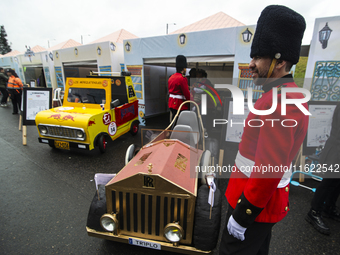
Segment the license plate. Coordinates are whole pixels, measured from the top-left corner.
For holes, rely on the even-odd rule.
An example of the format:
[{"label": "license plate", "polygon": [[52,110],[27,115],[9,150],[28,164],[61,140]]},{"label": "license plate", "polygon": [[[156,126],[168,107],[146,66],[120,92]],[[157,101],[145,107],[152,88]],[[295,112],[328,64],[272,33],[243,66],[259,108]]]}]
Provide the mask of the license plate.
[{"label": "license plate", "polygon": [[69,143],[70,142],[58,141],[54,141],[55,148],[67,150],[70,150]]},{"label": "license plate", "polygon": [[129,238],[129,244],[138,246],[143,247],[154,249],[161,250],[161,245],[158,243],[152,242],[141,240],[136,239],[132,238]]}]

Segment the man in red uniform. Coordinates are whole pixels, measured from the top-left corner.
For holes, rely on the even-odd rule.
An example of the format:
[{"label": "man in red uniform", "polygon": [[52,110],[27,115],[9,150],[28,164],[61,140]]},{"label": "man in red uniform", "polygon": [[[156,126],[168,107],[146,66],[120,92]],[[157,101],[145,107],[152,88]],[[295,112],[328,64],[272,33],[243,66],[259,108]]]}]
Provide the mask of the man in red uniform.
[{"label": "man in red uniform", "polygon": [[297,87],[292,77],[289,73],[291,67],[299,61],[301,43],[306,24],[303,16],[284,6],[272,5],[266,7],[262,12],[259,18],[251,48],[250,56],[252,59],[249,65],[255,85],[261,85],[264,92],[261,98],[256,101],[254,108],[262,111],[270,109],[277,98],[277,107],[273,112],[267,115],[254,114],[250,112],[245,123],[244,131],[235,162],[236,170],[231,175],[225,195],[228,202],[228,209],[225,228],[223,232],[220,249],[220,254],[268,254],[272,227],[286,216],[289,209],[288,195],[291,172],[291,164],[301,145],[307,132],[308,120],[308,107],[306,103],[302,104],[306,111],[304,114],[295,104],[287,104],[285,116],[281,109],[283,95],[290,100],[305,98],[303,94],[294,92],[281,93],[284,88],[296,89]]},{"label": "man in red uniform", "polygon": [[[190,93],[188,85],[188,81],[186,77],[185,77],[187,65],[186,57],[182,55],[178,55],[176,58],[176,73],[172,75],[171,76],[168,81],[169,99],[168,105],[170,110],[170,121],[172,121],[172,119],[176,114],[178,109],[181,104],[182,103],[187,100],[190,100]],[[181,109],[182,110],[186,110],[188,109],[188,105],[184,105]]]}]

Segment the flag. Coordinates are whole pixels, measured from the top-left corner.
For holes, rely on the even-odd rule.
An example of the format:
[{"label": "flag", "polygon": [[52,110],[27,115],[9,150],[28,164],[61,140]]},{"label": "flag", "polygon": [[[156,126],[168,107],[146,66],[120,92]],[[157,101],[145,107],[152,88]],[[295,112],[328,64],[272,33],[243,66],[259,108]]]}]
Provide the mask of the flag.
[{"label": "flag", "polygon": [[96,188],[97,191],[98,189],[98,185],[106,185],[110,180],[116,176],[116,174],[109,174],[97,173],[97,175],[96,173],[94,177]]}]

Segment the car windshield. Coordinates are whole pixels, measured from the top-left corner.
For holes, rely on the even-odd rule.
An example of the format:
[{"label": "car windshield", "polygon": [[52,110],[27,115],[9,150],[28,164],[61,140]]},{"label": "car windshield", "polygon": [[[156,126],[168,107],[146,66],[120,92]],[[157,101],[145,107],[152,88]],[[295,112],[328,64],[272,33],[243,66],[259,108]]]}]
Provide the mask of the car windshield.
[{"label": "car windshield", "polygon": [[84,103],[91,104],[105,104],[105,91],[104,89],[84,88],[69,88],[68,95],[68,99],[67,97],[68,102]]}]

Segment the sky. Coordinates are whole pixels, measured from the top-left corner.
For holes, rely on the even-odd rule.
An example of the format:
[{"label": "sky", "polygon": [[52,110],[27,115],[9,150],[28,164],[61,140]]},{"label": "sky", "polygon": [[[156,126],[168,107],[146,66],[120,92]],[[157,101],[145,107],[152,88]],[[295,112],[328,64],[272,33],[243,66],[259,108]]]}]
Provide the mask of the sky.
[{"label": "sky", "polygon": [[258,1],[202,0],[172,0],[168,1],[158,0],[52,0],[11,0],[4,3],[0,0],[1,5],[0,12],[0,25],[4,25],[7,35],[7,39],[11,46],[12,50],[25,51],[25,46],[33,47],[37,45],[47,48],[68,40],[72,39],[80,43],[82,35],[84,45],[119,30],[124,29],[139,37],[161,36],[166,34],[166,24],[169,24],[169,33],[222,11],[223,12],[246,25],[255,25],[261,12],[267,5],[276,4],[284,5],[300,13],[305,19],[307,25],[303,40],[303,45],[310,44],[316,18],[331,17],[340,15],[338,0],[286,0],[274,1],[262,0]]}]

